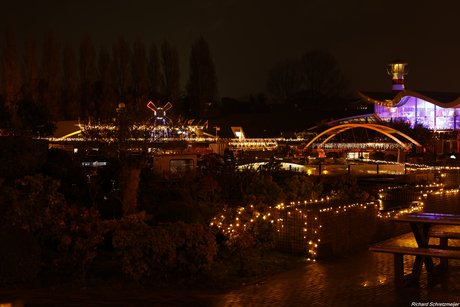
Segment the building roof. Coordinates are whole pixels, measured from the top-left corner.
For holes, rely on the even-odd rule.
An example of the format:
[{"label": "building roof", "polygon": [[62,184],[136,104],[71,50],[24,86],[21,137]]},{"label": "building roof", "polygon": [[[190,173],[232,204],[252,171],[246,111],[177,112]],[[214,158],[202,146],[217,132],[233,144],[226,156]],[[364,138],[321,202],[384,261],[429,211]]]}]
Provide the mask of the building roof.
[{"label": "building roof", "polygon": [[397,92],[358,92],[358,94],[366,100],[373,103],[384,106],[389,107],[397,106],[400,102],[402,106],[408,99],[407,98],[413,97],[418,98],[424,100],[441,107],[446,108],[460,108],[460,93],[440,92],[422,91],[418,91],[405,90]]},{"label": "building roof", "polygon": [[[373,114],[363,114],[365,115],[360,115],[349,117],[339,119],[328,122],[327,124],[331,126],[349,124],[381,124],[382,122],[380,119]],[[311,131],[317,129],[317,125],[313,127],[309,128],[308,131]]]}]

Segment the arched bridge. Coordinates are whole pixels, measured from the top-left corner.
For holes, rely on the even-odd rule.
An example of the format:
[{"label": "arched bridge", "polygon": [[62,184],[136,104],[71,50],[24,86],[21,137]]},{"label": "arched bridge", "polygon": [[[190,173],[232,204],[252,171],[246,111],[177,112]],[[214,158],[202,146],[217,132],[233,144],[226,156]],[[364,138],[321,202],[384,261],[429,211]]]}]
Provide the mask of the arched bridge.
[{"label": "arched bridge", "polygon": [[325,143],[335,136],[347,130],[355,128],[361,128],[370,129],[381,133],[389,137],[402,146],[405,150],[409,150],[409,147],[396,137],[395,138],[395,134],[398,134],[417,146],[422,146],[418,142],[413,139],[405,134],[395,129],[386,126],[375,124],[342,124],[344,125],[339,125],[328,129],[318,135],[314,138],[306,145],[304,149],[306,149],[318,139],[323,136],[329,136],[317,147],[319,148]]}]

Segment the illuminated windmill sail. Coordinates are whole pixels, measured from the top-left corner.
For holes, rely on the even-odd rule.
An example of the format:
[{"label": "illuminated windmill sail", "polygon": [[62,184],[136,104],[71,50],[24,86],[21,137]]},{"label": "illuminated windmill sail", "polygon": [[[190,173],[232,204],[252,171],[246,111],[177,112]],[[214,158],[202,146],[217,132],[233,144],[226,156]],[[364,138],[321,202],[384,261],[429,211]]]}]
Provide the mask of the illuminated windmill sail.
[{"label": "illuminated windmill sail", "polygon": [[152,136],[155,136],[155,138],[164,137],[170,137],[170,127],[168,127],[172,125],[172,120],[166,116],[166,111],[173,107],[169,101],[164,107],[157,107],[152,101],[148,101],[147,107],[153,111],[155,119],[154,122],[154,127],[152,131]]}]

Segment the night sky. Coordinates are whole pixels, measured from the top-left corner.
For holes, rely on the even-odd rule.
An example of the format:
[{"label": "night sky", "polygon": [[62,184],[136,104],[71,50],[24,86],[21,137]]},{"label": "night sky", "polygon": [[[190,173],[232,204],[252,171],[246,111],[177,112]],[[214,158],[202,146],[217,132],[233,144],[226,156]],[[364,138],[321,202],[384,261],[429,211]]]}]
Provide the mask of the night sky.
[{"label": "night sky", "polygon": [[338,60],[343,70],[350,79],[351,91],[391,91],[391,79],[386,72],[388,63],[396,59],[401,59],[409,63],[409,74],[406,78],[406,89],[418,90],[460,92],[460,30],[459,15],[460,1],[446,1],[314,0],[272,1],[230,0],[156,1],[84,0],[52,1],[46,0],[14,1],[2,2],[1,34],[2,45],[6,24],[15,27],[18,44],[22,46],[30,30],[34,32],[41,47],[44,28],[51,27],[61,41],[61,49],[66,38],[71,38],[75,47],[79,46],[80,35],[84,29],[94,38],[97,55],[102,44],[110,51],[113,43],[121,34],[132,44],[136,38],[141,38],[148,47],[153,41],[159,47],[165,38],[178,48],[181,68],[181,86],[183,90],[188,77],[188,60],[192,43],[201,35],[209,44],[218,75],[220,96],[237,98],[265,91],[266,74],[277,62],[286,58],[300,58],[302,54],[313,49],[323,49],[332,53]]}]

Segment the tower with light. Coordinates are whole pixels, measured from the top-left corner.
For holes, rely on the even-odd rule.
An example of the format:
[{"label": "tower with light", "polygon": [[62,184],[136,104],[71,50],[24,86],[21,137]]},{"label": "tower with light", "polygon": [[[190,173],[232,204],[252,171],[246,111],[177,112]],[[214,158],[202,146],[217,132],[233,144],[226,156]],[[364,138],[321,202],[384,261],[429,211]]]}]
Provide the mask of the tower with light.
[{"label": "tower with light", "polygon": [[409,65],[403,61],[399,60],[392,61],[394,62],[389,63],[390,68],[388,70],[388,74],[392,76],[392,90],[395,91],[402,91],[405,89],[404,82],[404,77],[408,72],[406,65]]}]

